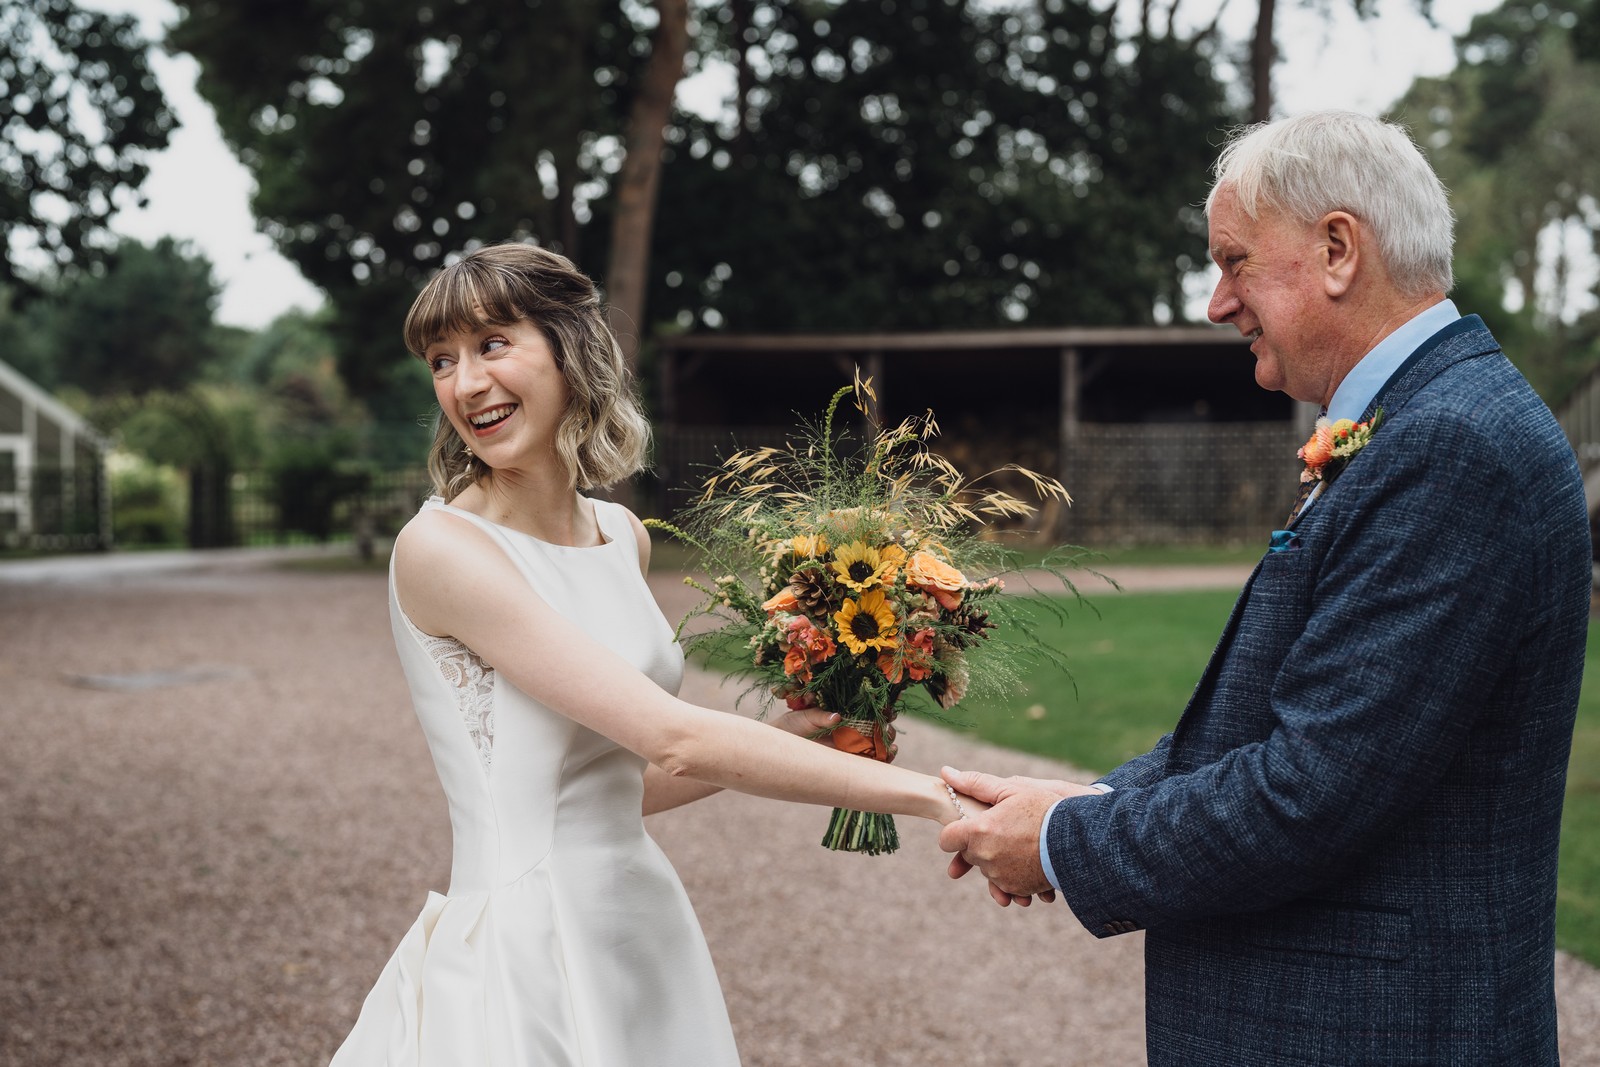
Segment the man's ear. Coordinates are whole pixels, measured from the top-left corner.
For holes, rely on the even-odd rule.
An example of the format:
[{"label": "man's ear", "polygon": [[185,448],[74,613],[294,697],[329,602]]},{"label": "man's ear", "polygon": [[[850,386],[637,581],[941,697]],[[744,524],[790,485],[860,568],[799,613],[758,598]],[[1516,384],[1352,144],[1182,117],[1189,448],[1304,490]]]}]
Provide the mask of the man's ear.
[{"label": "man's ear", "polygon": [[1342,297],[1353,286],[1360,259],[1360,245],[1364,232],[1355,217],[1344,211],[1334,211],[1324,216],[1318,224],[1325,292],[1332,298]]}]

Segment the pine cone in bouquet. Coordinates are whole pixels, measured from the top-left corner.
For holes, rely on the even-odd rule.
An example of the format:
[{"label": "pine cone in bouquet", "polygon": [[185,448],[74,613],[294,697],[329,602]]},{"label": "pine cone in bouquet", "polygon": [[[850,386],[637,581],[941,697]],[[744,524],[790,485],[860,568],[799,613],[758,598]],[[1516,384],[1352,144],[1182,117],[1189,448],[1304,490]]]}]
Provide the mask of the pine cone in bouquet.
[{"label": "pine cone in bouquet", "polygon": [[790,577],[789,584],[802,611],[813,618],[829,615],[839,606],[834,602],[833,585],[824,566],[818,565],[797,570]]}]

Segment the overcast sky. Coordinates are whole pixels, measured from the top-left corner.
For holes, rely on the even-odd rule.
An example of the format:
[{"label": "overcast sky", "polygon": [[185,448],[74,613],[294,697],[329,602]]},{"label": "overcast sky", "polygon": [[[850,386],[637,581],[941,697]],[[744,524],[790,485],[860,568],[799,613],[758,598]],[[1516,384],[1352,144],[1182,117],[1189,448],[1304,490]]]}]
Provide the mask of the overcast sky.
[{"label": "overcast sky", "polygon": [[[322,298],[255,228],[247,206],[252,180],[222,144],[211,110],[195,91],[196,64],[187,56],[154,56],[157,75],[182,124],[167,149],[151,157],[151,173],[144,188],[149,207],[119,213],[113,229],[148,242],[167,234],[191,242],[211,259],[224,290],[218,320],[233,325],[258,328],[292,306],[314,308]],[[1284,57],[1275,76],[1280,112],[1290,114],[1323,107],[1345,107],[1371,113],[1380,112],[1405,91],[1415,77],[1440,75],[1454,66],[1453,37],[1466,29],[1473,15],[1495,8],[1501,0],[1434,0],[1435,28],[1415,13],[1415,0],[1378,0],[1376,19],[1357,20],[1349,0],[1327,0],[1332,16],[1325,19],[1295,1],[1278,6],[1279,38]],[[157,39],[178,14],[169,0],[79,0],[86,7],[137,14],[147,36]],[[1225,4],[1223,26],[1233,40],[1247,39],[1253,26],[1256,0],[1220,0]],[[701,106],[715,100],[722,87],[716,78],[699,78],[685,86]],[[1219,0],[1190,0],[1181,7],[1189,19],[1211,19]]]}]

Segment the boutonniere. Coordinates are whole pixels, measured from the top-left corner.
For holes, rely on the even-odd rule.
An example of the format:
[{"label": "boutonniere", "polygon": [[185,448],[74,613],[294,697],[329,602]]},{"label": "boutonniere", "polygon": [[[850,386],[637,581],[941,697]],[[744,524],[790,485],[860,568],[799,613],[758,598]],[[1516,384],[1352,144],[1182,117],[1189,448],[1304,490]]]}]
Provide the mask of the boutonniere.
[{"label": "boutonniere", "polygon": [[1318,418],[1311,436],[1296,455],[1307,465],[1299,478],[1302,483],[1321,481],[1331,483],[1355,455],[1367,445],[1382,419],[1382,410],[1378,409],[1370,420],[1358,423],[1348,419],[1332,422],[1325,416]]}]

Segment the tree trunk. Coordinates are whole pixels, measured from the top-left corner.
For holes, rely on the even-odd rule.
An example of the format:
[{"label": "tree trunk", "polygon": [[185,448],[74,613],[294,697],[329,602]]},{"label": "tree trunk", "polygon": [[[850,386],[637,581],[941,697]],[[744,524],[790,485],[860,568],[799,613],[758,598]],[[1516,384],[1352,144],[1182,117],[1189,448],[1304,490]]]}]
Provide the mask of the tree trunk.
[{"label": "tree trunk", "polygon": [[[631,370],[637,375],[640,342],[646,326],[645,310],[650,248],[659,181],[665,127],[670,119],[676,87],[682,76],[688,45],[688,0],[656,0],[659,23],[629,118],[624,161],[618,175],[606,288],[608,320]],[[619,487],[613,498],[628,504],[632,496],[631,487]]]},{"label": "tree trunk", "polygon": [[744,155],[748,122],[749,95],[753,86],[754,78],[747,56],[748,43],[745,39],[745,30],[750,24],[749,0],[730,0],[729,8],[732,14],[730,26],[736,63],[736,93],[735,97],[736,129],[734,144],[736,155]]},{"label": "tree trunk", "polygon": [[1271,77],[1276,55],[1274,40],[1274,21],[1276,0],[1260,0],[1256,27],[1250,54],[1250,71],[1253,97],[1251,115],[1252,122],[1265,122],[1271,117],[1273,98]]}]

